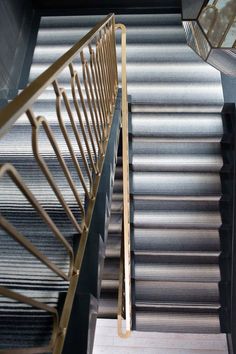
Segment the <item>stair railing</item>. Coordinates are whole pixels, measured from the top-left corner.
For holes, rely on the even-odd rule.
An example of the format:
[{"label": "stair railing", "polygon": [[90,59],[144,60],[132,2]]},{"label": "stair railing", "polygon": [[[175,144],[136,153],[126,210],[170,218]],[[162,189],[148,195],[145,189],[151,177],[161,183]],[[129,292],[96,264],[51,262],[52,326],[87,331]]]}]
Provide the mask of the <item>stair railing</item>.
[{"label": "stair railing", "polygon": [[[121,29],[121,49],[122,73],[121,77],[122,83],[122,156],[123,178],[123,237],[121,251],[119,284],[118,297],[118,333],[120,337],[125,338],[129,337],[131,333],[132,321],[131,289],[131,259],[130,236],[130,202],[129,179],[129,156],[128,111],[127,86],[126,63],[126,27],[122,24],[116,24],[116,29]],[[125,316],[125,331],[124,333],[122,323]]]},{"label": "stair railing", "polygon": [[[3,216],[0,217],[0,227],[12,238],[61,278],[70,282],[61,316],[58,315],[57,309],[44,303],[23,295],[14,290],[0,287],[0,295],[50,313],[53,318],[53,326],[51,340],[47,347],[41,348],[21,348],[0,350],[1,354],[20,353],[31,354],[51,351],[55,354],[62,352],[63,347],[79,277],[87,241],[89,228],[106,152],[118,88],[118,80],[116,50],[115,23],[114,15],[110,14],[98,24],[76,44],[45,71],[0,112],[0,137],[3,137],[23,114],[32,128],[32,154],[60,205],[77,231],[79,239],[78,250],[75,255],[72,247],[27,185],[14,166],[7,163],[0,165],[0,183],[4,175],[12,181],[29,203],[33,209],[65,249],[68,254],[70,266],[67,274],[51,261],[32,243]],[[55,94],[55,115],[71,159],[84,193],[84,200],[79,193],[78,189],[61,151],[49,119],[36,112],[34,105],[39,97],[50,86]],[[80,209],[81,220],[75,217],[71,208],[64,198],[62,189],[58,186],[39,146],[39,133],[42,129],[44,131],[77,204],[78,211]],[[64,69],[69,69],[72,100],[68,99],[67,90],[60,85],[60,75]],[[122,72],[123,88],[125,92],[122,103],[124,133],[128,133],[126,127],[127,111],[127,95],[126,86],[124,81],[125,73],[123,67]],[[75,152],[64,119],[65,111],[70,123],[70,127],[80,152],[80,160]],[[122,44],[124,40],[123,28],[122,30]],[[126,193],[128,193],[127,180],[126,181]],[[63,104],[66,111],[61,110]],[[86,176],[81,172],[86,170]]]}]

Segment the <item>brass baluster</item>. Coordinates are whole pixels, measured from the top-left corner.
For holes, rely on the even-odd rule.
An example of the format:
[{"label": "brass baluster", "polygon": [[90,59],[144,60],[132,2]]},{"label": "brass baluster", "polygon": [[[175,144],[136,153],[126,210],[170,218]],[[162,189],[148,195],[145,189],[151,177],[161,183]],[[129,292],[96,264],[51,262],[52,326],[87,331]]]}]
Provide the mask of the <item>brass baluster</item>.
[{"label": "brass baluster", "polygon": [[103,74],[103,78],[105,89],[108,108],[109,118],[109,123],[110,125],[111,111],[110,96],[109,87],[109,83],[107,69],[106,60],[104,56],[104,40],[105,39],[101,38],[100,45],[99,56],[100,54],[100,61]]},{"label": "brass baluster", "polygon": [[99,140],[101,148],[101,152],[103,153],[102,136],[101,129],[103,128],[100,126],[100,122],[101,122],[98,117],[98,114],[95,102],[95,97],[93,91],[93,87],[90,72],[89,67],[87,61],[86,61],[85,65],[86,75],[88,82],[88,88],[90,92],[92,108],[95,115],[96,123],[97,131],[98,129]]},{"label": "brass baluster", "polygon": [[94,88],[97,105],[100,118],[101,125],[102,129],[103,137],[103,141],[106,137],[106,134],[105,119],[102,108],[101,103],[101,98],[99,92],[98,84],[95,73],[95,60],[94,51],[91,46],[92,45],[89,45],[90,57],[90,64],[92,76],[92,79],[94,84]]},{"label": "brass baluster", "polygon": [[82,63],[83,77],[83,81],[85,89],[88,105],[93,128],[94,133],[97,144],[98,149],[100,153],[101,155],[102,153],[102,152],[100,144],[99,134],[97,130],[96,122],[95,121],[93,112],[92,105],[89,92],[87,78],[87,62],[85,59],[83,52],[80,53]]},{"label": "brass baluster", "polygon": [[108,118],[107,103],[105,98],[105,94],[103,88],[102,78],[99,65],[99,57],[97,51],[98,45],[98,41],[96,44],[96,54],[94,54],[94,68],[96,79],[98,84],[99,92],[101,100],[101,104],[103,112],[104,121],[104,125],[107,132],[107,123],[108,121],[107,116]]},{"label": "brass baluster", "polygon": [[80,125],[84,140],[89,157],[91,165],[91,166],[95,174],[99,173],[98,172],[96,164],[94,161],[86,133],[83,120],[81,115],[77,97],[76,92],[75,86],[76,84],[78,90],[81,104],[83,110],[86,123],[90,140],[91,145],[96,161],[96,150],[90,126],[88,119],[85,105],[82,93],[80,82],[78,75],[78,74],[74,69],[72,62],[69,66],[71,75],[71,85],[73,100],[77,115]]},{"label": "brass baluster", "polygon": [[113,71],[114,69],[115,77],[115,87],[119,86],[118,85],[118,74],[117,63],[116,46],[116,36],[115,21],[115,17],[112,17],[111,21],[112,23],[112,50],[114,66]]},{"label": "brass baluster", "polygon": [[69,137],[64,121],[62,117],[61,108],[61,102],[62,98],[63,98],[66,108],[69,117],[71,122],[74,121],[73,115],[71,109],[65,90],[59,87],[56,79],[53,83],[54,90],[56,95],[56,107],[57,115],[60,127],[67,145],[69,151],[79,178],[82,185],[87,198],[90,198],[90,193],[88,189],[77,158],[75,154],[74,150]]},{"label": "brass baluster", "polygon": [[[40,167],[42,171],[45,175],[52,189],[58,198],[64,208],[67,212],[69,216],[73,223],[80,232],[81,234],[85,219],[85,213],[84,208],[76,187],[63,157],[61,153],[58,145],[51,129],[49,125],[44,117],[40,116],[36,118],[31,110],[29,110],[26,112],[32,126],[32,146],[36,161],[38,162]],[[38,138],[39,130],[42,125],[44,130],[55,153],[62,170],[70,187],[73,194],[81,212],[82,220],[82,226],[78,225],[76,220],[71,210],[69,211],[64,199],[56,186],[55,182],[46,164],[39,151]]]},{"label": "brass baluster", "polygon": [[115,74],[114,67],[115,63],[114,62],[114,58],[112,54],[112,28],[111,23],[108,30],[108,50],[110,66],[110,77],[112,93],[112,104],[116,103],[115,102],[115,97],[116,95],[115,90]]},{"label": "brass baluster", "polygon": [[62,243],[68,254],[70,259],[70,267],[68,276],[62,271],[52,262],[44,255],[25,237],[12,225],[2,216],[0,216],[0,226],[8,233],[19,243],[50,269],[64,279],[69,280],[72,274],[74,261],[73,249],[71,247],[48,214],[44,209],[39,203],[32,193],[27,187],[24,183],[21,177],[15,168],[10,164],[5,164],[0,166],[0,179],[6,174],[8,175],[17,187],[37,212],[45,223],[53,233],[56,238]]},{"label": "brass baluster", "polygon": [[103,66],[101,61],[102,61],[100,53],[101,44],[101,40],[99,39],[96,46],[96,54],[99,77],[100,78],[102,93],[104,98],[104,102],[106,109],[106,121],[109,126],[110,122],[109,120],[110,118],[109,105],[108,100],[107,89],[105,81]]},{"label": "brass baluster", "polygon": [[105,47],[105,51],[106,55],[105,56],[107,59],[107,65],[108,77],[110,92],[110,98],[111,106],[113,106],[114,102],[114,93],[113,80],[112,61],[111,55],[110,38],[110,27],[108,24],[106,27],[106,40],[104,41]]}]

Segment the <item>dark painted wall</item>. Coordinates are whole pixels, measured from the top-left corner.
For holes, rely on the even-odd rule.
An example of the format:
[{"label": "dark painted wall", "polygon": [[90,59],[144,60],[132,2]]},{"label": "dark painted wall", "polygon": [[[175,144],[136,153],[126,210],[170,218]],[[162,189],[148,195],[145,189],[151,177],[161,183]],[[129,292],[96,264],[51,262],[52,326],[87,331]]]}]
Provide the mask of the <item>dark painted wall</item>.
[{"label": "dark painted wall", "polygon": [[181,7],[181,0],[105,0],[101,1],[93,0],[79,0],[81,1],[75,0],[33,0],[34,6],[41,8],[52,8],[57,9],[61,7],[66,8],[70,7],[73,8],[126,8],[131,7],[135,8],[142,7],[166,7],[164,8],[173,7]]},{"label": "dark painted wall", "polygon": [[103,0],[101,1],[93,0],[32,0],[34,6],[41,10],[42,14],[55,14],[55,8],[58,15],[63,14],[89,14],[87,13],[96,14],[101,14],[113,12],[117,14],[122,13],[169,13],[167,12],[180,13],[181,11],[181,0]]},{"label": "dark painted wall", "polygon": [[192,1],[188,0],[182,0],[182,9],[183,19],[195,19],[198,15],[205,1],[206,0],[196,0]]},{"label": "dark painted wall", "polygon": [[236,78],[234,77],[226,76],[225,74],[221,74],[222,80],[223,89],[224,95],[224,99],[226,103],[236,103]]},{"label": "dark painted wall", "polygon": [[31,26],[33,15],[33,10],[31,0],[0,0],[0,99],[2,103],[5,99],[13,97],[16,94],[24,61],[29,41],[31,30]]}]

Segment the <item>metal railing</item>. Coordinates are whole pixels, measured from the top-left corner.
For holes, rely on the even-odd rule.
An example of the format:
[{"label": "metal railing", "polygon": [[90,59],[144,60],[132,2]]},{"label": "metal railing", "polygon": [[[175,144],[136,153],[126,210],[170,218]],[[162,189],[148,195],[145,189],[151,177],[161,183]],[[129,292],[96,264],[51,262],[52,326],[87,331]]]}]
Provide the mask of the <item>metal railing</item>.
[{"label": "metal railing", "polygon": [[[121,57],[122,73],[121,77],[122,83],[122,156],[123,178],[123,236],[121,252],[119,285],[118,298],[118,333],[120,337],[127,338],[131,334],[132,320],[131,289],[131,261],[130,238],[130,203],[129,180],[129,151],[128,128],[128,110],[127,87],[126,62],[126,27],[122,24],[116,24],[116,29],[121,30],[121,43],[122,53]],[[122,323],[123,316],[125,319],[125,332],[123,332]]]},{"label": "metal railing", "polygon": [[[61,353],[63,347],[81,267],[85,251],[89,228],[108,142],[118,87],[115,28],[115,19],[113,13],[98,24],[84,37],[34,81],[0,112],[0,136],[3,137],[23,114],[27,116],[32,132],[32,152],[33,156],[56,198],[60,207],[65,213],[80,236],[78,250],[75,255],[73,249],[47,212],[41,205],[36,197],[27,186],[23,179],[13,165],[6,163],[0,166],[0,184],[3,176],[8,177],[26,199],[36,213],[65,249],[69,258],[69,270],[67,274],[45,255],[4,217],[0,216],[0,226],[6,233],[58,276],[64,280],[69,281],[69,286],[60,318],[55,307],[40,302],[4,287],[0,287],[0,295],[23,303],[51,314],[53,318],[53,328],[51,340],[47,347],[39,348],[24,348],[4,350],[0,351],[6,353],[36,353],[48,351],[55,353]],[[126,303],[126,313],[127,331],[131,330],[130,276],[129,233],[129,194],[128,171],[128,116],[125,59],[125,28],[121,25],[117,25],[122,31],[122,87],[123,151],[125,151],[123,160],[124,178],[124,214],[125,284],[128,296]],[[71,160],[76,171],[85,197],[83,199],[79,193],[70,170],[58,144],[57,139],[50,125],[50,119],[35,112],[34,105],[39,97],[49,86],[55,94],[55,114]],[[70,206],[65,199],[61,187],[57,184],[40,147],[39,140],[40,131],[44,132],[53,151],[66,181],[76,202],[81,218],[76,218]],[[68,99],[67,90],[59,84],[60,75],[65,68],[69,69],[70,77],[70,92],[72,99]],[[69,117],[70,126],[80,153],[80,160],[75,152],[64,119],[64,112]],[[61,109],[63,104],[65,111]]]}]

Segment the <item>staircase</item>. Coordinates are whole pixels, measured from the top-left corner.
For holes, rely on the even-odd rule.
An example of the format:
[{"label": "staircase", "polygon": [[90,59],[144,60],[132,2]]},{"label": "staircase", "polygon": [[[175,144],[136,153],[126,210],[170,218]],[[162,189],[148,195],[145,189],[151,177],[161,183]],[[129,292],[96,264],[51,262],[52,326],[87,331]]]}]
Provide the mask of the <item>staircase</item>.
[{"label": "staircase", "polygon": [[130,171],[131,177],[133,261],[132,263],[134,328],[139,331],[198,333],[221,333],[220,314],[221,309],[219,287],[221,276],[219,261],[221,253],[219,231],[222,224],[219,208],[219,202],[221,198],[221,180],[219,174],[223,165],[220,142],[223,135],[223,128],[221,115],[222,97],[220,74],[200,61],[198,57],[186,46],[179,16],[168,16],[165,20],[165,26],[159,27],[161,23],[153,23],[153,17],[146,16],[146,29],[152,33],[149,39],[150,50],[145,48],[147,44],[144,30],[142,51],[149,53],[150,59],[146,59],[144,63],[136,64],[136,77],[130,77],[132,101],[132,116],[130,132]]},{"label": "staircase", "polygon": [[[223,100],[220,75],[216,70],[205,64],[187,47],[179,15],[118,15],[115,21],[127,25],[127,68],[128,92],[131,96],[130,149],[132,264],[133,292],[133,330],[141,331],[196,333],[221,333],[220,314],[221,309],[219,289],[221,278],[219,259],[221,254],[219,232],[222,223],[219,208],[221,193],[220,172],[223,166],[220,143],[224,133],[221,115]],[[42,17],[30,75],[30,81],[34,79],[94,26],[103,16]],[[121,162],[118,158],[118,163],[106,254],[104,277],[102,284],[102,298],[100,306],[100,317],[116,317],[116,301],[118,282],[122,203],[121,198]],[[59,213],[53,211],[54,200],[47,204],[40,193],[46,186],[33,184],[38,171],[29,157],[29,150],[25,141],[30,138],[30,132],[25,131],[24,119],[1,143],[1,160],[13,161],[20,171],[23,162],[31,165],[32,174],[26,178],[38,198],[55,220],[65,231],[71,246],[75,243],[75,230],[68,227],[68,220]],[[25,268],[17,271],[13,278],[18,280],[25,294],[31,294],[52,305],[58,303],[59,292],[67,290],[67,282],[58,282],[57,277],[53,278],[36,264],[32,267],[30,258],[25,257]],[[54,122],[55,95],[49,90],[40,97],[38,111],[43,112]],[[44,238],[43,229],[38,229],[38,234],[31,237],[41,242],[42,249],[55,250],[54,244]],[[57,262],[68,268],[68,258],[57,249]],[[43,328],[34,327],[33,341],[38,333],[43,333],[49,324],[46,317]],[[33,326],[35,312],[29,314],[29,326],[24,328],[26,332]],[[61,74],[60,83],[65,87],[70,86],[66,75]],[[22,333],[17,332],[18,325],[13,323],[13,332],[17,342]],[[17,256],[10,273],[15,274],[15,267],[22,254],[17,250]],[[118,39],[117,54],[120,63],[121,49]],[[33,285],[27,285],[25,278],[34,279]],[[50,155],[45,146],[45,155],[50,163]],[[15,151],[22,157],[15,162]],[[38,269],[39,279],[35,276],[34,267]],[[5,183],[1,192],[10,186]],[[74,203],[68,193],[68,202]],[[13,144],[15,140],[20,141],[20,145]],[[2,244],[1,256],[6,245]],[[57,176],[59,183],[65,183]],[[8,250],[14,247],[9,243]],[[201,348],[195,348],[200,354]],[[19,227],[22,220],[17,220]],[[224,341],[222,334],[219,341]]]},{"label": "staircase", "polygon": [[130,132],[130,154],[132,245],[133,311],[133,328],[138,331],[197,333],[221,333],[220,317],[221,309],[219,287],[221,280],[221,271],[219,265],[221,251],[219,230],[222,224],[219,205],[222,194],[220,172],[223,166],[223,160],[221,152],[221,141],[224,133],[221,112],[223,101],[220,74],[215,70],[201,61],[186,45],[179,15],[125,15],[117,18],[127,26],[127,61],[128,91],[132,98]]}]

